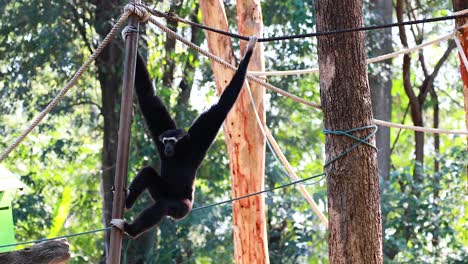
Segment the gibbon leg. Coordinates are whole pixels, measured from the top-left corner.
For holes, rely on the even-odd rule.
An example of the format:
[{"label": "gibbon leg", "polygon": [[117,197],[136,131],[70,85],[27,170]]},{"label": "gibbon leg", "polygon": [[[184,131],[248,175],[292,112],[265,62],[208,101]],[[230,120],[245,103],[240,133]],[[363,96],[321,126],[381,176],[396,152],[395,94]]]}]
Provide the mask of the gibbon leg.
[{"label": "gibbon leg", "polygon": [[181,219],[189,213],[191,209],[191,202],[187,199],[161,199],[157,201],[152,206],[147,208],[139,214],[137,218],[130,224],[126,223],[124,225],[124,231],[132,237],[136,237],[147,230],[156,225],[160,223],[164,216],[168,215],[177,219]]},{"label": "gibbon leg", "polygon": [[133,205],[136,200],[143,191],[148,188],[151,188],[152,194],[154,189],[153,185],[163,185],[162,181],[159,175],[152,167],[148,166],[143,168],[136,176],[132,181],[128,189],[125,205],[126,209],[130,209]]}]

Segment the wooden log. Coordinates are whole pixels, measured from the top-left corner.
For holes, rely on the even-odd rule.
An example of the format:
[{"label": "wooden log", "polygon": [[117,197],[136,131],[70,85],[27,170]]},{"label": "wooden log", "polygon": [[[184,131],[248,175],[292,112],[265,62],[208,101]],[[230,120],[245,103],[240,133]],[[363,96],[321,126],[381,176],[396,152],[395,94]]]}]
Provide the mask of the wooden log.
[{"label": "wooden log", "polygon": [[[233,198],[246,194],[263,190],[264,182],[264,169],[265,141],[257,124],[255,116],[251,105],[249,96],[244,86],[243,90],[225,122],[223,127],[228,148],[232,181],[232,188]],[[235,252],[235,263],[269,263],[266,232],[265,206],[264,197],[260,195],[234,202],[233,209]],[[225,30],[229,30],[223,2],[219,0],[200,0],[200,6],[203,16],[203,24]],[[225,36],[206,31],[209,51],[234,65],[236,60],[233,52],[231,39]],[[233,77],[233,72],[212,61],[212,67],[219,95]],[[262,56],[263,49],[261,44],[257,43],[257,47],[251,60],[249,70],[264,70]],[[253,91],[259,113],[263,123],[265,119],[263,96],[265,89],[254,87]],[[251,15],[244,13],[242,23],[251,23]],[[242,50],[247,42],[241,42]],[[251,36],[253,32],[242,32]],[[259,15],[259,5],[255,11]],[[254,34],[260,36],[262,34]]]},{"label": "wooden log", "polygon": [[47,241],[16,251],[8,252],[0,254],[0,263],[9,264],[62,264],[67,263],[70,258],[70,248],[68,243],[66,239],[58,239],[56,240]]}]

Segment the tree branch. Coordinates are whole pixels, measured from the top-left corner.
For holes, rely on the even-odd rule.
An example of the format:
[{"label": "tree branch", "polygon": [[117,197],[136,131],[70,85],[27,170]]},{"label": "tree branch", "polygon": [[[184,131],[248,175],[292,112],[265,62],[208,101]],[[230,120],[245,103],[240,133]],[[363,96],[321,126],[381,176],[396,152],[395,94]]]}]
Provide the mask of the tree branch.
[{"label": "tree branch", "polygon": [[435,79],[444,63],[448,58],[451,53],[451,52],[455,47],[455,42],[452,40],[450,40],[449,44],[446,50],[442,56],[436,64],[433,71],[427,79],[426,77],[420,88],[420,93],[418,96],[418,100],[420,104],[423,104],[433,84]]},{"label": "tree branch", "polygon": [[64,3],[67,5],[69,10],[71,10],[74,19],[73,21],[78,30],[78,31],[82,37],[85,44],[85,45],[90,52],[93,53],[93,50],[92,45],[86,33],[86,29],[82,23],[80,23],[80,19],[83,19],[81,20],[85,21],[85,18],[81,15],[79,13],[75,7],[75,6],[68,2]]}]

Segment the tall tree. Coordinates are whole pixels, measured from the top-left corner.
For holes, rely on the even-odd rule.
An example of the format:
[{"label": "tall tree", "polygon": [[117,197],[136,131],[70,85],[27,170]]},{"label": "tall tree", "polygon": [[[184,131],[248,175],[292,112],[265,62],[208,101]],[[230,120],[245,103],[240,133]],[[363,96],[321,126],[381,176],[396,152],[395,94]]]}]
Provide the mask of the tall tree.
[{"label": "tall tree", "polygon": [[[259,191],[264,188],[265,152],[265,140],[257,124],[255,113],[252,109],[249,95],[244,87],[236,103],[227,118],[224,127],[229,154],[232,179],[232,194],[236,197]],[[234,245],[234,257],[236,263],[269,263],[266,233],[265,203],[264,196],[259,195],[233,203]],[[259,1],[243,0],[237,2],[237,8],[239,30],[240,34],[261,36],[263,27],[261,10]],[[203,15],[203,23],[224,30],[229,29],[222,1],[201,1],[200,5]],[[231,63],[236,62],[233,54],[232,43],[230,39],[210,32],[207,36],[209,49],[216,55]],[[215,76],[218,92],[225,88],[232,73],[215,64],[211,64]],[[258,112],[263,123],[265,119],[264,103],[263,98],[265,92],[263,88],[251,85],[251,88]],[[249,70],[264,70],[262,45],[258,43],[249,66]],[[245,48],[245,43],[241,43],[241,49]]]},{"label": "tall tree", "polygon": [[[120,95],[119,90],[121,84],[122,62],[122,48],[117,44],[119,40],[115,39],[108,44],[96,61],[98,78],[100,85],[102,94],[101,98],[103,122],[103,143],[101,153],[101,160],[102,164],[101,175],[101,191],[103,202],[103,225],[107,226],[110,222],[112,211],[112,187],[114,184],[115,164],[117,149],[118,124],[119,116],[118,108]],[[92,3],[95,5],[95,13],[94,18],[90,22],[95,28],[100,38],[103,39],[113,26],[109,23],[120,14],[119,6],[119,2],[107,0],[97,0]],[[110,237],[110,233],[106,232],[105,241],[105,250],[107,256],[108,248],[108,244]]]},{"label": "tall tree", "polygon": [[[390,59],[385,61],[370,65],[369,79],[369,83],[371,90],[373,114],[376,119],[391,121],[391,102],[392,72],[391,70],[392,64]],[[390,172],[390,129],[387,127],[379,127],[376,137],[378,152],[378,161],[379,173],[384,181],[388,181]],[[391,28],[388,29],[369,31],[367,43],[370,48],[369,53],[374,57],[393,52],[392,43],[392,37]],[[370,24],[385,23],[392,23],[392,14],[393,8],[392,1],[380,0],[370,0]]]},{"label": "tall tree", "polygon": [[[386,60],[384,61],[369,65],[369,83],[371,90],[373,114],[376,119],[391,121],[392,101],[391,93],[392,87],[392,60]],[[389,183],[391,150],[390,145],[390,128],[381,126],[376,134],[376,141],[378,152],[377,156],[378,160],[378,169],[381,182],[381,192],[384,194]],[[367,32],[367,46],[370,48],[369,53],[371,57],[379,56],[393,52],[392,43],[392,37],[391,28],[371,31]],[[388,23],[392,23],[393,2],[384,0],[369,0],[370,24]],[[384,254],[386,249],[385,244],[385,229],[386,217],[385,210],[382,211],[383,246]]]},{"label": "tall tree", "polygon": [[[422,50],[418,54],[418,59],[423,70],[424,78],[420,85],[413,83],[411,79],[412,73],[412,67],[410,54],[403,55],[403,87],[409,99],[409,104],[413,123],[417,126],[424,126],[424,117],[423,112],[425,103],[443,64],[448,58],[453,48],[455,47],[453,42],[450,42],[445,52],[437,62],[431,73],[427,68],[427,63]],[[420,132],[415,132],[415,157],[416,165],[414,171],[414,177],[417,182],[421,182],[423,176],[421,168],[424,164],[424,133]],[[398,22],[403,22],[405,15],[410,20],[415,20],[418,16],[417,12],[420,5],[415,3],[417,7],[413,7],[411,1],[396,0],[396,16]],[[424,38],[424,29],[417,25],[412,25],[411,30],[416,44],[421,44]],[[407,34],[404,26],[399,26],[399,34],[402,45],[407,48],[409,43]]]},{"label": "tall tree", "polygon": [[[326,168],[328,189],[329,231],[329,251],[330,263],[382,263],[382,234],[379,185],[376,150],[366,145],[360,145],[349,153],[333,162]],[[365,37],[363,32],[357,32],[346,34],[318,37],[318,51],[320,74],[320,83],[321,101],[324,113],[324,126],[330,130],[346,130],[372,124],[373,119],[370,90],[367,78],[367,69],[365,49]],[[343,0],[324,0],[315,2],[317,18],[317,31],[321,32],[346,28],[363,27],[363,1]],[[357,142],[347,137],[332,135],[326,135],[326,152],[327,160],[333,160]],[[372,132],[368,129],[353,132],[355,137],[364,138]],[[374,136],[369,143],[375,143]]]},{"label": "tall tree", "polygon": [[[415,126],[425,126],[424,112],[428,99],[432,99],[433,117],[433,125],[437,128],[439,117],[438,98],[434,86],[435,80],[444,64],[455,46],[454,42],[450,41],[444,53],[436,62],[432,70],[428,70],[428,62],[422,49],[418,53],[418,62],[422,70],[422,81],[412,80],[411,76],[415,74],[413,70],[412,59],[409,53],[403,56],[402,74],[404,90],[409,100],[410,116]],[[415,163],[413,171],[413,182],[400,182],[402,192],[408,191],[410,197],[420,197],[422,184],[424,179],[424,158],[425,135],[421,132],[414,132],[415,146]],[[417,3],[410,1],[397,0],[395,5],[397,21],[402,22],[405,17],[409,20],[414,20],[421,14],[423,17],[427,11]],[[409,219],[417,219],[420,214],[415,208],[408,206],[404,208],[404,217],[408,222],[403,229],[404,238],[407,242],[416,236],[415,231]],[[416,44],[421,44],[424,38],[425,31],[423,26],[418,25],[411,25],[410,30],[411,34]],[[439,152],[439,135],[434,136],[434,147],[436,155],[434,163],[435,174],[434,179],[434,186],[438,186],[439,176],[437,174],[439,165],[437,153]],[[399,30],[400,41],[405,48],[408,48],[409,39],[406,28],[400,25]],[[398,253],[394,248],[386,252],[390,260]],[[434,246],[438,245],[438,232],[434,232]],[[438,199],[438,191],[434,190],[435,199]],[[436,230],[440,227],[436,223],[434,229]]]}]

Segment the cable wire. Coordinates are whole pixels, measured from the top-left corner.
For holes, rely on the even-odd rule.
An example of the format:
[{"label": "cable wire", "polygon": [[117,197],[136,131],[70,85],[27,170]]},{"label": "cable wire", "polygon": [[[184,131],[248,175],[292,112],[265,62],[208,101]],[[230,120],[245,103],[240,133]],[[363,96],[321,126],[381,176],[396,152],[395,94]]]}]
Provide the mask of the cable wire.
[{"label": "cable wire", "polygon": [[[321,174],[317,174],[307,178],[292,182],[279,186],[261,191],[252,193],[242,196],[215,203],[202,206],[193,209],[192,211],[198,211],[204,209],[209,208],[220,205],[229,203],[235,201],[258,195],[269,192],[275,190],[284,188],[316,178],[324,176],[326,174],[322,173]],[[105,228],[82,232],[59,236],[51,238],[47,238],[22,242],[3,245],[0,245],[0,248],[10,247],[15,246],[29,244],[38,243],[57,239],[74,237],[84,235],[96,233],[110,230],[113,227],[107,227]]]},{"label": "cable wire", "polygon": [[37,243],[54,240],[64,238],[68,238],[73,237],[90,234],[107,231],[111,229],[113,227],[107,227],[105,228],[92,230],[83,232],[75,233],[67,235],[59,236],[51,238],[47,238],[35,240],[28,241],[15,243],[3,245],[0,245],[0,248],[11,247],[15,246],[22,245]]},{"label": "cable wire", "polygon": [[[213,61],[218,63],[230,70],[235,71],[238,69],[232,65],[221,58],[215,55],[193,43],[177,33],[167,27],[161,23],[153,17],[148,20],[162,30],[174,38],[180,41],[189,47],[209,58]],[[387,127],[400,128],[421,132],[429,133],[442,134],[447,134],[468,135],[468,130],[451,130],[430,128],[418,126],[414,126],[398,124],[382,120],[374,119],[375,124]],[[259,84],[272,91],[282,95],[288,97],[293,100],[300,103],[316,109],[322,110],[321,105],[316,103],[311,102],[305,99],[285,91],[264,81],[260,78],[252,75],[248,73],[246,77],[247,79]]]},{"label": "cable wire", "polygon": [[193,209],[192,211],[196,211],[216,206],[228,203],[246,198],[254,196],[273,191],[274,190],[280,189],[300,183],[313,179],[325,176],[325,173],[319,173],[321,174],[317,174],[310,177],[295,181],[279,186],[272,188],[263,190],[263,191],[256,192],[242,196],[223,201],[203,206],[198,207]]},{"label": "cable wire", "polygon": [[[464,13],[454,14],[454,15],[439,17],[400,22],[392,23],[370,26],[366,26],[353,28],[339,29],[321,32],[317,32],[284,36],[260,38],[259,37],[258,42],[268,42],[282,40],[287,40],[303,38],[325,36],[347,33],[373,30],[389,28],[410,25],[436,22],[468,17],[468,14]],[[222,30],[207,26],[202,24],[187,20],[178,16],[178,15],[172,12],[162,12],[152,8],[145,6],[150,13],[156,16],[165,18],[183,23],[194,26],[230,37],[248,41],[249,37]]]}]

